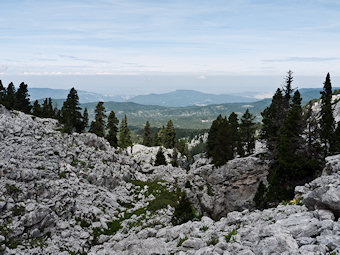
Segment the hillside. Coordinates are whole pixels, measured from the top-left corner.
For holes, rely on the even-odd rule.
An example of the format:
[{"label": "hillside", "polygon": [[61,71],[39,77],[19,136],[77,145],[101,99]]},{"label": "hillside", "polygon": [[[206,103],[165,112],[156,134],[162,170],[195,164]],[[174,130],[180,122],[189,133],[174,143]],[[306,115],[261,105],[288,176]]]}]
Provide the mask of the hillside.
[{"label": "hillside", "polygon": [[[0,106],[0,213],[0,253],[17,255],[26,254],[199,254],[337,254],[340,250],[340,197],[339,155],[326,158],[326,166],[322,176],[310,183],[296,189],[296,200],[284,205],[260,211],[254,209],[253,198],[260,180],[265,180],[268,164],[257,154],[243,158],[237,158],[218,168],[213,167],[206,158],[197,158],[188,171],[180,167],[164,166],[153,167],[157,147],[152,148],[136,145],[126,151],[115,150],[103,139],[89,133],[68,135],[60,133],[58,124],[55,120],[38,118],[18,112],[9,112]],[[191,216],[193,220],[176,225],[174,219],[180,220],[174,210],[181,196],[181,191],[185,193],[200,217]],[[173,151],[166,150],[167,161]],[[185,162],[185,157],[178,156],[179,162]]]}]

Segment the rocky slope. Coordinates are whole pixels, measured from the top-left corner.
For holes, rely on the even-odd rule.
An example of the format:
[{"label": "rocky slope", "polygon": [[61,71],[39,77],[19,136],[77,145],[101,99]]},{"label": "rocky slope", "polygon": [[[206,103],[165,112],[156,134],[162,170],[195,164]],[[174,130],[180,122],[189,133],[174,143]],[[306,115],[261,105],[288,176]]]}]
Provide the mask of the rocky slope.
[{"label": "rocky slope", "polygon": [[[326,158],[328,163],[322,176],[311,183],[296,189],[297,196],[303,196],[305,205],[288,204],[262,211],[252,211],[254,193],[260,180],[265,180],[267,164],[255,155],[251,157],[232,160],[220,168],[214,168],[207,159],[199,158],[188,170],[170,165],[155,167],[153,163],[158,148],[147,148],[138,144],[126,151],[115,150],[103,139],[91,134],[76,134],[69,135],[60,133],[58,124],[55,120],[37,118],[17,112],[9,112],[0,106],[0,254],[187,254],[323,254],[340,251],[339,197],[340,181],[339,174],[340,156]],[[171,220],[180,190],[184,191],[193,204],[198,214],[207,215],[197,220],[176,226],[172,225]],[[169,162],[173,151],[166,150],[165,154]],[[179,156],[179,160],[184,164],[186,159]],[[220,219],[215,221],[210,218]]]}]

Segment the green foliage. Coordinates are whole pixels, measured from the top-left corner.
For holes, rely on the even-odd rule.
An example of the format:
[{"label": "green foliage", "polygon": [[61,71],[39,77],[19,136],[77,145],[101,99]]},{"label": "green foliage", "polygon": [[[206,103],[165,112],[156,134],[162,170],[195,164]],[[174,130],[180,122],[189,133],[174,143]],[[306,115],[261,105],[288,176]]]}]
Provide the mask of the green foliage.
[{"label": "green foliage", "polygon": [[185,140],[186,139],[180,139],[178,140],[177,140],[175,145],[175,149],[183,155],[187,157],[189,157],[189,151],[188,146]]},{"label": "green foliage", "polygon": [[207,152],[207,144],[203,142],[200,142],[200,143],[191,148],[190,153],[191,158],[195,155]]},{"label": "green foliage", "polygon": [[239,150],[239,154],[242,155],[243,151],[242,151],[245,146],[247,154],[248,155],[252,154],[255,148],[255,130],[256,132],[255,125],[255,121],[254,123],[255,117],[249,112],[248,108],[245,113],[243,115],[241,119],[240,130],[240,135],[241,145]]},{"label": "green foliage", "polygon": [[60,121],[63,125],[64,123],[64,128],[67,133],[70,133],[74,131],[81,133],[83,131],[84,127],[83,122],[83,118],[80,111],[81,109],[79,106],[79,98],[77,92],[74,88],[71,88],[71,89],[67,97],[67,98],[63,104],[60,115]]},{"label": "green foliage", "polygon": [[85,108],[83,114],[83,130],[87,130],[89,121],[88,111],[86,107]]},{"label": "green foliage", "polygon": [[200,231],[206,232],[209,228],[208,226],[204,226],[200,228]]},{"label": "green foliage", "polygon": [[14,109],[21,111],[27,114],[29,114],[31,111],[32,106],[31,106],[28,93],[27,84],[26,85],[23,81],[19,86],[19,87],[15,94],[15,98]]},{"label": "green foliage", "polygon": [[211,185],[208,183],[206,183],[207,189],[207,194],[210,196],[214,196],[214,193],[213,193]]},{"label": "green foliage", "polygon": [[333,116],[332,101],[332,87],[330,78],[330,74],[328,73],[325,80],[323,90],[321,93],[321,113],[320,111],[321,117],[320,124],[321,130],[320,135],[324,148],[324,155],[326,156],[333,152],[334,150],[334,141],[335,121]]},{"label": "green foliage", "polygon": [[163,152],[162,147],[160,147],[156,155],[156,158],[154,164],[155,166],[166,165],[167,165],[167,163]]},{"label": "green foliage", "polygon": [[233,236],[237,235],[237,231],[238,230],[234,229],[226,235],[224,236],[227,243],[229,243],[232,239]]},{"label": "green foliage", "polygon": [[143,145],[148,146],[148,147],[152,146],[152,141],[151,130],[149,121],[147,121],[144,128],[143,141]]},{"label": "green foliage", "polygon": [[15,206],[13,209],[13,215],[15,216],[19,216],[23,215],[25,211],[25,207],[21,206]]},{"label": "green foliage", "polygon": [[174,128],[173,123],[170,119],[167,123],[166,127],[162,133],[161,132],[162,140],[164,147],[169,148],[173,148],[175,147],[176,139],[176,133]]},{"label": "green foliage", "polygon": [[173,225],[179,225],[194,219],[195,217],[195,212],[190,202],[186,196],[184,195],[186,194],[182,194],[180,199],[177,205],[176,205],[174,213],[172,218],[171,221]]},{"label": "green foliage", "polygon": [[95,110],[95,118],[93,122],[92,120],[90,127],[89,132],[93,133],[100,137],[104,137],[105,135],[105,129],[106,125],[105,121],[106,117],[105,112],[104,102],[98,102],[98,103]]},{"label": "green foliage", "polygon": [[187,240],[188,240],[188,238],[186,235],[184,238],[180,238],[178,243],[177,246],[178,247],[182,246],[183,243]]},{"label": "green foliage", "polygon": [[109,130],[107,135],[106,138],[110,144],[112,146],[116,148],[117,146],[118,148],[118,141],[117,137],[118,131],[118,125],[119,121],[116,116],[114,111],[111,111],[109,115],[108,120],[107,126],[108,130]]},{"label": "green foliage", "polygon": [[211,239],[206,243],[208,247],[209,246],[211,245],[214,246],[219,242],[219,239],[216,237],[211,237]]},{"label": "green foliage", "polygon": [[156,130],[153,137],[152,142],[152,146],[160,146],[161,144],[160,138],[158,134],[157,130]]},{"label": "green foliage", "polygon": [[132,146],[131,136],[129,128],[128,129],[127,119],[126,115],[125,115],[121,122],[120,128],[119,139],[118,143],[119,147],[124,148],[128,148],[126,147]]},{"label": "green foliage", "polygon": [[66,178],[66,173],[65,172],[61,172],[58,174],[59,178]]},{"label": "green foliage", "polygon": [[227,119],[219,115],[216,120],[214,120],[209,131],[208,139],[207,144],[207,148],[208,156],[212,157],[212,161],[216,166],[220,166],[224,164],[229,160],[233,158],[232,137],[232,132],[229,124]]}]

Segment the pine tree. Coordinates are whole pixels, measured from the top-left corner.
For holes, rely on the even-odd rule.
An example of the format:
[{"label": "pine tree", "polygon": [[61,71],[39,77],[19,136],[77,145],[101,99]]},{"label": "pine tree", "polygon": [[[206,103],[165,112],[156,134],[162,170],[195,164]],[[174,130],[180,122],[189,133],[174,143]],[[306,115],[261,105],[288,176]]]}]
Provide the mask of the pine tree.
[{"label": "pine tree", "polygon": [[284,98],[285,96],[286,104],[285,108],[286,112],[289,108],[290,104],[291,96],[294,90],[292,87],[293,78],[292,74],[294,73],[290,70],[289,70],[285,79],[285,85],[283,89],[283,90],[285,93]]},{"label": "pine tree", "polygon": [[3,85],[1,79],[0,82],[0,104],[3,105],[4,105],[4,101],[6,96],[6,89]]},{"label": "pine tree", "polygon": [[241,119],[240,130],[240,134],[242,147],[246,148],[247,155],[248,155],[252,154],[255,148],[255,125],[254,121],[255,117],[250,113],[248,109],[247,109],[243,115]]},{"label": "pine tree", "polygon": [[105,121],[106,117],[105,112],[104,102],[98,102],[98,103],[95,109],[95,118],[93,122],[92,120],[90,127],[89,132],[93,133],[100,137],[104,137],[105,135],[105,128],[106,124]]},{"label": "pine tree", "polygon": [[8,86],[6,90],[6,93],[4,99],[4,105],[7,109],[12,110],[13,110],[15,106],[16,98],[15,93],[16,95],[16,90],[13,83],[11,82]]},{"label": "pine tree", "polygon": [[126,147],[132,146],[131,136],[130,131],[127,124],[127,118],[125,114],[121,122],[120,128],[119,139],[118,143],[119,147],[124,148],[128,148]]},{"label": "pine tree", "polygon": [[212,124],[208,134],[207,147],[207,152],[209,157],[212,157],[212,163],[216,165],[216,166],[220,166],[226,163],[226,162],[234,157],[232,148],[231,129],[227,119],[219,115],[216,120],[214,120]]},{"label": "pine tree", "polygon": [[317,118],[316,113],[313,112],[312,107],[312,102],[309,102],[307,106],[306,107],[306,112],[304,116],[305,122],[307,126],[305,130],[305,136],[307,139],[307,156],[309,157],[316,158],[314,159],[320,158],[321,151],[320,136],[320,129],[319,127]]},{"label": "pine tree", "polygon": [[148,147],[152,146],[152,139],[150,125],[149,121],[147,121],[144,128],[143,141],[143,145],[148,146]]},{"label": "pine tree", "polygon": [[32,113],[34,116],[41,117],[42,115],[42,110],[40,105],[38,101],[39,100],[35,100],[33,106]]},{"label": "pine tree", "polygon": [[55,118],[55,115],[52,103],[52,99],[50,98],[48,98],[47,110],[48,118]]},{"label": "pine tree", "polygon": [[238,117],[236,113],[232,112],[229,116],[228,119],[230,130],[231,135],[230,140],[231,138],[231,143],[230,145],[233,152],[233,157],[236,156],[238,145],[240,141],[239,126]]},{"label": "pine tree", "polygon": [[269,152],[270,152],[272,158],[275,158],[277,154],[277,145],[280,133],[281,128],[286,115],[285,111],[286,99],[284,98],[280,89],[277,90],[272,99],[271,105],[264,110],[261,114],[263,118],[262,121],[263,124],[261,137],[266,140],[266,144]]},{"label": "pine tree", "polygon": [[173,124],[171,120],[170,119],[167,123],[167,125],[164,132],[164,146],[167,148],[174,148],[176,141],[176,133]]},{"label": "pine tree", "polygon": [[156,129],[152,140],[152,146],[160,146],[161,144],[159,136],[159,134]]},{"label": "pine tree", "polygon": [[156,158],[154,164],[155,166],[166,165],[167,165],[167,163],[164,155],[163,152],[162,148],[160,147],[156,155]]},{"label": "pine tree", "polygon": [[110,144],[112,146],[116,148],[118,145],[118,141],[117,137],[118,131],[118,125],[119,121],[116,116],[114,112],[115,111],[111,111],[108,118],[107,129],[108,127],[108,133],[106,137],[106,138]]},{"label": "pine tree", "polygon": [[312,179],[319,167],[319,163],[316,159],[307,157],[305,140],[302,136],[306,125],[302,116],[301,99],[298,89],[294,94],[292,102],[292,106],[287,115],[284,121],[284,123],[281,129],[278,144],[278,160],[273,163],[270,169],[268,178],[269,182],[268,200],[272,202],[278,202],[285,200],[292,199],[294,196],[294,190],[295,186],[300,185]]},{"label": "pine tree", "polygon": [[83,123],[82,116],[80,111],[81,109],[79,105],[79,98],[77,92],[74,88],[71,88],[66,100],[63,104],[63,106],[61,110],[60,119],[62,124],[64,124],[64,128],[65,132],[70,133],[74,131],[79,132],[79,133],[83,132]]},{"label": "pine tree", "polygon": [[89,120],[88,111],[86,106],[83,113],[83,129],[86,130],[89,126],[88,124]]},{"label": "pine tree", "polygon": [[21,111],[27,114],[29,114],[31,111],[32,106],[31,106],[28,93],[27,84],[26,85],[23,81],[19,86],[19,87],[15,94],[15,98],[14,109]]},{"label": "pine tree", "polygon": [[333,116],[332,101],[332,87],[330,78],[330,74],[328,73],[325,80],[323,90],[321,93],[321,109],[320,116],[321,114],[320,126],[321,130],[320,132],[321,140],[323,144],[324,148],[324,155],[326,156],[331,153],[334,147],[334,142],[333,144],[334,139],[335,121]]}]

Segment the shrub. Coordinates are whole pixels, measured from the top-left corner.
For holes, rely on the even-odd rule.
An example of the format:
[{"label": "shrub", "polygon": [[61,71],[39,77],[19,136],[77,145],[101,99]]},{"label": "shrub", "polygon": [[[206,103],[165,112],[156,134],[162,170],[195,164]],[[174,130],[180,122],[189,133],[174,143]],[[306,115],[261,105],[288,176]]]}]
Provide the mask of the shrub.
[{"label": "shrub", "polygon": [[180,247],[184,242],[184,241],[188,240],[188,238],[186,235],[185,237],[180,239],[177,245],[177,247]]},{"label": "shrub", "polygon": [[175,208],[175,209],[171,222],[175,225],[183,224],[184,223],[194,219],[195,217],[195,213],[190,202],[187,197],[183,194],[182,194],[181,198]]},{"label": "shrub", "polygon": [[228,244],[231,240],[231,238],[237,234],[237,230],[235,229],[233,229],[233,230],[226,235],[225,234],[225,239]]}]

